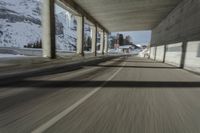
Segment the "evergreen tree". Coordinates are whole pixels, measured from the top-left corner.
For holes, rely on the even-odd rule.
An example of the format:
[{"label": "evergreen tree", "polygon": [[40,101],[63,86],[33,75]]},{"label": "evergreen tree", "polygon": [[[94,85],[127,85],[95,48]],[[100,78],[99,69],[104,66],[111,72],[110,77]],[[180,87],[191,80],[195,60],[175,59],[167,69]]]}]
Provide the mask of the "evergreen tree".
[{"label": "evergreen tree", "polygon": [[119,34],[119,45],[122,46],[124,45],[124,39],[123,34]]},{"label": "evergreen tree", "polygon": [[92,45],[92,40],[90,36],[87,38],[87,50],[89,51],[91,49]]}]

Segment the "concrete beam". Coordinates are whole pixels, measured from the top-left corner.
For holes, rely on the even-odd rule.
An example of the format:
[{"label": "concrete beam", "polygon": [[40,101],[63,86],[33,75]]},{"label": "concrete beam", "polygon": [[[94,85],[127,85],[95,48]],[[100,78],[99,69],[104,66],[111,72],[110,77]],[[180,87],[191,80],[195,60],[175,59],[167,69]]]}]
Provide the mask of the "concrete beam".
[{"label": "concrete beam", "polygon": [[94,55],[95,57],[97,54],[97,26],[91,26],[92,34],[92,51],[91,51]]},{"label": "concrete beam", "polygon": [[182,1],[183,0],[151,0],[149,4],[149,0],[72,0],[74,1],[90,14],[100,23],[107,29],[111,32],[127,31],[140,30],[150,30],[157,25],[176,7],[178,3]]},{"label": "concrete beam", "polygon": [[55,28],[55,15],[54,11],[55,9],[54,5],[55,1],[53,0],[43,0],[42,17],[42,29],[43,33],[42,38],[43,56],[44,57],[52,58],[56,58],[56,50],[55,43],[56,45]]},{"label": "concrete beam", "polygon": [[76,16],[77,24],[77,54],[81,56],[84,56],[83,43],[84,45],[84,16]]},{"label": "concrete beam", "polygon": [[66,10],[72,14],[76,16],[81,15],[79,13],[70,7],[68,6],[64,3],[59,0],[56,0],[56,4],[62,8]]},{"label": "concrete beam", "polygon": [[90,21],[94,24],[101,28],[102,29],[106,32],[108,33],[109,31],[96,20],[87,12],[79,5],[75,2],[72,0],[61,0],[59,1],[70,7],[76,11],[82,16],[84,16]]}]

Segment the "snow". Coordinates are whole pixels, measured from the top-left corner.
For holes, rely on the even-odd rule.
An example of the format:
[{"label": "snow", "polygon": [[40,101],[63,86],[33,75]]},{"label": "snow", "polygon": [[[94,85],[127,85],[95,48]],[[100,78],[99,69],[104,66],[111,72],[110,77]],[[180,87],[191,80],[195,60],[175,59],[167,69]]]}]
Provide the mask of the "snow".
[{"label": "snow", "polygon": [[[2,28],[0,30],[4,33],[1,37],[0,35],[0,46],[3,47],[15,47],[22,48],[29,43],[33,43],[39,41],[41,37],[41,26],[37,25],[32,25],[28,23],[25,23],[17,22],[13,24],[9,24],[12,26],[2,26]],[[2,25],[7,25],[10,23],[6,23],[5,20],[0,19],[1,26]]]}]

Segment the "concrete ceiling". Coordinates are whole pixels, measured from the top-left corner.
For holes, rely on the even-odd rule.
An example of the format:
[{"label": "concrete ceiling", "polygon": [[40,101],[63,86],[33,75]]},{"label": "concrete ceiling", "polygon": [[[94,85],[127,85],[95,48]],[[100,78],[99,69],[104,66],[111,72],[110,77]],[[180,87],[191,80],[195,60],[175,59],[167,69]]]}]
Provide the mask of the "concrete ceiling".
[{"label": "concrete ceiling", "polygon": [[181,0],[74,0],[75,2],[87,12],[101,24],[107,29],[111,32],[125,31],[142,30],[150,30],[161,22],[177,5]]}]

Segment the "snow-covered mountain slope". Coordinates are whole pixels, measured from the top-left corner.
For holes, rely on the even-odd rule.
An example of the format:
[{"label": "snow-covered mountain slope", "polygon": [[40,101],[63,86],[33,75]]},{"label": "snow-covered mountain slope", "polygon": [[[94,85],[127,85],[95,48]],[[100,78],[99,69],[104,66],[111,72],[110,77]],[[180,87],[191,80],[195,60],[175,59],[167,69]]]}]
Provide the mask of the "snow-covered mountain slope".
[{"label": "snow-covered mountain slope", "polygon": [[[41,4],[40,0],[0,0],[0,47],[15,47],[22,48],[26,45],[35,43],[41,40],[42,33],[41,28]],[[76,22],[75,17],[68,12],[63,10],[59,10],[59,12],[56,12],[56,48],[59,50],[64,50],[71,51],[75,50],[76,46]],[[90,36],[90,29],[88,25],[85,25],[86,36]],[[57,5],[56,8],[60,8]]]},{"label": "snow-covered mountain slope", "polygon": [[41,19],[40,10],[40,2],[37,0],[0,0],[0,46],[3,47],[23,47],[29,43],[33,43],[41,39],[41,22],[40,17]]},{"label": "snow-covered mountain slope", "polygon": [[41,7],[40,9],[41,4],[40,0],[0,0],[0,7],[1,9],[5,9],[15,12],[20,16],[31,17],[36,19],[40,19],[40,11]]},{"label": "snow-covered mountain slope", "polygon": [[64,11],[62,12],[61,12],[57,14],[56,15],[56,46],[57,49],[60,50],[74,51],[76,47],[76,24],[75,17],[69,13]]}]

